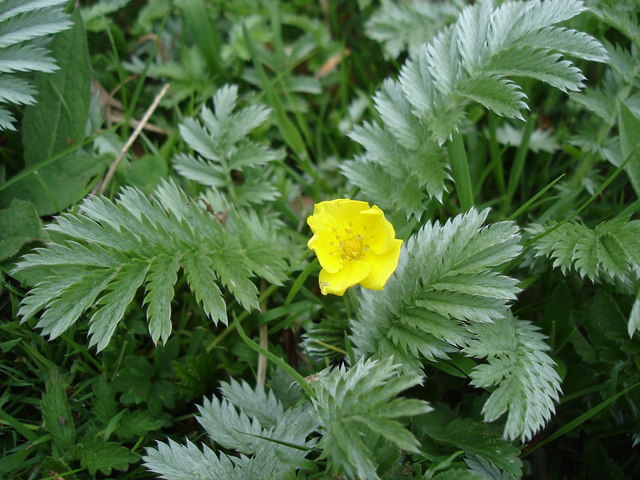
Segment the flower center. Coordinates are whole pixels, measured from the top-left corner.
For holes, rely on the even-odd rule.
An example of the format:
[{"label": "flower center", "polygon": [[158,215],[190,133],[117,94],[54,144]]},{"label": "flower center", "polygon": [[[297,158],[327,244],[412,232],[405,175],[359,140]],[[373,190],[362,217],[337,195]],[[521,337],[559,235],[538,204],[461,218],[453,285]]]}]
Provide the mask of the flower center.
[{"label": "flower center", "polygon": [[368,250],[367,246],[363,244],[363,237],[359,235],[357,235],[347,238],[340,242],[340,247],[342,254],[342,260],[359,260],[364,253]]}]

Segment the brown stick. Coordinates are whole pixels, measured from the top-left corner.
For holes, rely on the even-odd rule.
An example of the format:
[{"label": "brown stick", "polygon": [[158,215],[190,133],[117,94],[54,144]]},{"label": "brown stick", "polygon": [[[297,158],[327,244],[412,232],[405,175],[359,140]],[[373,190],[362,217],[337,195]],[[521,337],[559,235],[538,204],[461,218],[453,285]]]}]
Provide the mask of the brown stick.
[{"label": "brown stick", "polygon": [[[266,380],[266,374],[267,360],[266,356],[261,354],[259,356],[258,362],[257,379],[260,384],[264,387]],[[266,350],[268,347],[268,325],[264,324],[259,326],[259,343],[262,348]]]},{"label": "brown stick", "polygon": [[162,88],[159,93],[158,93],[131,135],[119,152],[114,161],[111,165],[105,177],[98,190],[100,194],[104,193],[109,183],[114,175],[117,168],[124,156],[137,138],[164,96],[167,92],[170,84],[166,83]]}]

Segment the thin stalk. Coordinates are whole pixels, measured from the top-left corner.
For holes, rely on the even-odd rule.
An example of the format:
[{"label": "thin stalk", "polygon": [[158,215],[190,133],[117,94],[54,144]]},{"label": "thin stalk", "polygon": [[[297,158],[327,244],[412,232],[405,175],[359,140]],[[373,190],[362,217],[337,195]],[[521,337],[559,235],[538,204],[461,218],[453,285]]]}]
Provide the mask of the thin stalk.
[{"label": "thin stalk", "polygon": [[511,204],[511,202],[521,178],[524,167],[532,133],[536,122],[536,117],[531,115],[528,121],[519,146],[515,156],[513,166],[510,173],[506,194],[503,205],[504,210],[507,210]]},{"label": "thin stalk", "polygon": [[229,168],[226,156],[226,152],[222,151],[219,154],[220,161],[224,172],[229,191],[229,194],[235,206],[235,201],[237,197],[236,195],[235,186],[231,173],[231,169]]},{"label": "thin stalk", "polygon": [[99,193],[102,194],[105,192],[107,186],[113,177],[120,162],[126,153],[133,144],[152,115],[169,88],[170,84],[166,83],[162,88],[159,93],[158,93],[135,129],[121,149],[107,172],[104,179],[99,188]]},{"label": "thin stalk", "polygon": [[504,177],[504,171],[502,161],[502,153],[497,140],[497,117],[494,113],[489,113],[489,138],[491,162],[494,166],[494,174],[498,190],[501,196],[505,193],[506,187]]},{"label": "thin stalk", "polygon": [[[223,339],[231,333],[236,327],[236,322],[235,322],[227,326],[224,331],[210,342],[205,349],[207,353],[212,351],[217,345],[221,343]],[[279,288],[274,285],[270,285],[259,298],[257,302],[261,303],[265,301]],[[244,311],[237,316],[236,321],[241,322],[248,317],[251,313]]]},{"label": "thin stalk", "polygon": [[234,324],[239,335],[246,344],[255,351],[262,354],[285,371],[295,381],[296,381],[305,392],[310,399],[315,397],[314,391],[306,380],[293,368],[281,359],[272,353],[262,348],[247,336],[238,320],[234,318]]},{"label": "thin stalk", "polygon": [[449,157],[452,169],[452,174],[460,203],[461,211],[466,211],[473,207],[474,203],[473,198],[473,192],[469,169],[468,161],[462,136],[459,132],[454,132],[449,145]]},{"label": "thin stalk", "polygon": [[603,409],[609,406],[619,398],[634,389],[640,386],[640,382],[633,385],[609,397],[583,414],[577,417],[573,420],[567,423],[560,428],[553,434],[543,440],[522,454],[521,458],[525,458],[532,453],[541,447],[573,430]]},{"label": "thin stalk", "polygon": [[34,171],[34,176],[46,194],[52,202],[58,213],[62,210],[55,197],[55,196],[44,179],[42,177],[38,171]]},{"label": "thin stalk", "polygon": [[[264,386],[266,381],[267,356],[259,353],[257,373],[257,379],[260,384]],[[259,343],[261,348],[268,351],[268,324],[259,324]],[[267,298],[260,305],[261,314],[267,310]],[[261,290],[263,293],[266,288],[266,284],[263,279],[261,282]]]},{"label": "thin stalk", "polygon": [[513,220],[519,216],[523,213],[535,202],[560,180],[566,175],[562,174],[554,180],[548,184],[530,199],[507,218],[507,220]]}]

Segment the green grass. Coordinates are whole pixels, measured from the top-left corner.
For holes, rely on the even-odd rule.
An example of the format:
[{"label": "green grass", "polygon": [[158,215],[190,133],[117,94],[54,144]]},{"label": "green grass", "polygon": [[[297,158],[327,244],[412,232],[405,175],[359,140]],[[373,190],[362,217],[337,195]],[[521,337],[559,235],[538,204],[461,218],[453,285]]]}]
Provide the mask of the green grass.
[{"label": "green grass", "polygon": [[[355,478],[372,467],[382,479],[526,478],[531,479],[640,478],[640,463],[635,452],[640,436],[640,334],[640,229],[637,225],[640,189],[640,120],[637,47],[640,43],[639,2],[600,0],[593,9],[560,24],[609,43],[606,63],[567,55],[586,77],[584,90],[568,94],[532,78],[513,77],[527,97],[524,121],[504,116],[499,108],[472,103],[465,92],[444,98],[438,122],[457,108],[464,116],[450,136],[438,140],[413,105],[394,98],[387,114],[373,98],[387,80],[396,80],[417,45],[403,44],[399,57],[374,39],[372,17],[381,9],[381,1],[326,2],[258,0],[110,1],[80,1],[73,29],[56,34],[50,49],[64,69],[51,73],[24,73],[44,94],[38,104],[25,106],[2,103],[15,114],[18,129],[0,134],[0,479],[158,479],[140,460],[159,442],[206,444],[219,455],[253,455],[232,443],[214,442],[193,417],[205,397],[220,396],[221,383],[234,379],[257,385],[259,354],[268,357],[266,385],[285,409],[306,408],[301,415],[369,411],[383,388],[366,382],[380,377],[407,414],[396,419],[391,411],[318,425],[302,447],[292,423],[284,435],[244,432],[291,468],[283,479]],[[380,321],[386,311],[362,319],[363,293],[355,286],[342,298],[321,295],[316,281],[321,267],[306,247],[310,234],[306,221],[316,202],[349,196],[381,206],[406,245],[428,222],[444,223],[471,209],[491,208],[486,225],[513,220],[523,248],[501,265],[471,263],[429,293],[445,296],[464,275],[509,275],[523,289],[509,305],[511,313],[540,329],[546,343],[523,361],[547,354],[563,388],[554,413],[534,435],[502,439],[506,415],[487,423],[482,407],[497,387],[470,388],[476,372],[522,350],[471,356],[442,334],[451,359],[428,358],[420,348],[378,347],[376,359],[401,350],[395,361],[425,376],[418,386],[395,373],[375,371],[337,389],[359,399],[356,405],[333,404],[328,385],[342,374],[323,369],[344,365],[349,376],[366,348],[352,332]],[[19,310],[39,282],[55,282],[47,308],[65,311],[64,281],[81,274],[72,260],[20,271],[14,266],[36,249],[64,241],[63,234],[46,228],[66,212],[87,219],[81,202],[96,189],[163,85],[171,84],[139,136],[125,153],[103,195],[113,202],[125,186],[150,196],[163,179],[172,179],[185,193],[161,213],[179,226],[179,212],[193,208],[228,234],[226,252],[213,267],[202,266],[197,279],[179,274],[173,289],[164,289],[173,333],[156,345],[149,334],[147,284],[138,289],[106,347],[99,352],[89,344],[90,318],[99,308],[119,300],[103,297],[53,340],[39,335],[42,311],[22,323]],[[179,175],[173,159],[198,150],[179,128],[212,106],[212,95],[229,83],[239,87],[238,109],[264,104],[271,112],[267,120],[233,142],[216,152],[225,173],[217,190]],[[459,284],[448,327],[466,329],[469,343],[477,325],[460,313],[464,308],[497,311],[494,288],[467,305],[469,288],[485,286],[480,280],[473,285]],[[616,231],[571,240],[571,232],[546,252],[563,259],[566,268],[554,267],[554,259],[536,255],[557,229],[579,222],[593,232],[604,221],[630,225],[625,236]],[[386,2],[398,6],[424,43],[453,20],[452,14],[436,9],[427,20],[412,2]],[[258,158],[228,169],[227,160],[249,144],[277,150],[276,160],[262,164]],[[227,316],[214,324],[201,297],[213,283],[221,288]],[[433,165],[423,146],[432,144],[447,168],[440,201],[431,194]],[[348,135],[365,121],[386,128],[391,142],[376,136],[379,150]],[[143,261],[150,245],[130,252],[125,229],[110,233],[122,239],[120,263]],[[404,302],[390,317],[401,319],[422,308],[403,286]],[[283,282],[269,282],[261,268],[283,256]],[[479,232],[460,231],[480,260],[492,255],[471,242]],[[407,148],[401,130],[417,125],[418,146]],[[404,325],[418,345],[435,345],[433,337],[417,337],[420,325]],[[86,41],[89,69],[79,55],[64,58],[66,41],[82,52]],[[62,81],[70,71],[76,83],[94,86],[71,91]],[[238,191],[256,187],[241,207],[234,204]],[[239,281],[234,268],[246,269],[251,287]],[[156,235],[177,242],[177,231],[156,230]],[[251,267],[245,254],[259,248],[261,258]],[[91,103],[85,122],[70,114]],[[203,143],[225,128],[209,125]],[[416,274],[415,291],[433,285]],[[424,264],[420,274],[450,267]],[[362,178],[347,175],[369,162]],[[75,238],[96,253],[97,242]],[[416,440],[421,445],[415,453],[402,449]],[[434,249],[423,258],[448,259]],[[352,422],[342,437],[335,431],[346,421]],[[416,312],[413,322],[436,322]],[[350,445],[320,441],[338,436]],[[473,2],[447,2],[452,10]],[[258,198],[265,191],[278,193],[276,198]],[[181,239],[185,248],[206,248]],[[441,246],[456,239],[436,236]],[[257,307],[246,309],[248,294]]]}]

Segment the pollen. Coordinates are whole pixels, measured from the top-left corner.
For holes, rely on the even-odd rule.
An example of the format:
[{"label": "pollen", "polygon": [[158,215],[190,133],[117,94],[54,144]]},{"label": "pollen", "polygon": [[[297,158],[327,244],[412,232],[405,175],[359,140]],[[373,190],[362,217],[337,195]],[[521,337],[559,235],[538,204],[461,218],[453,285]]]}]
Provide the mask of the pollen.
[{"label": "pollen", "polygon": [[354,236],[346,239],[340,243],[340,246],[343,260],[359,260],[362,256],[368,250],[368,246],[364,245],[363,237],[359,235]]}]

